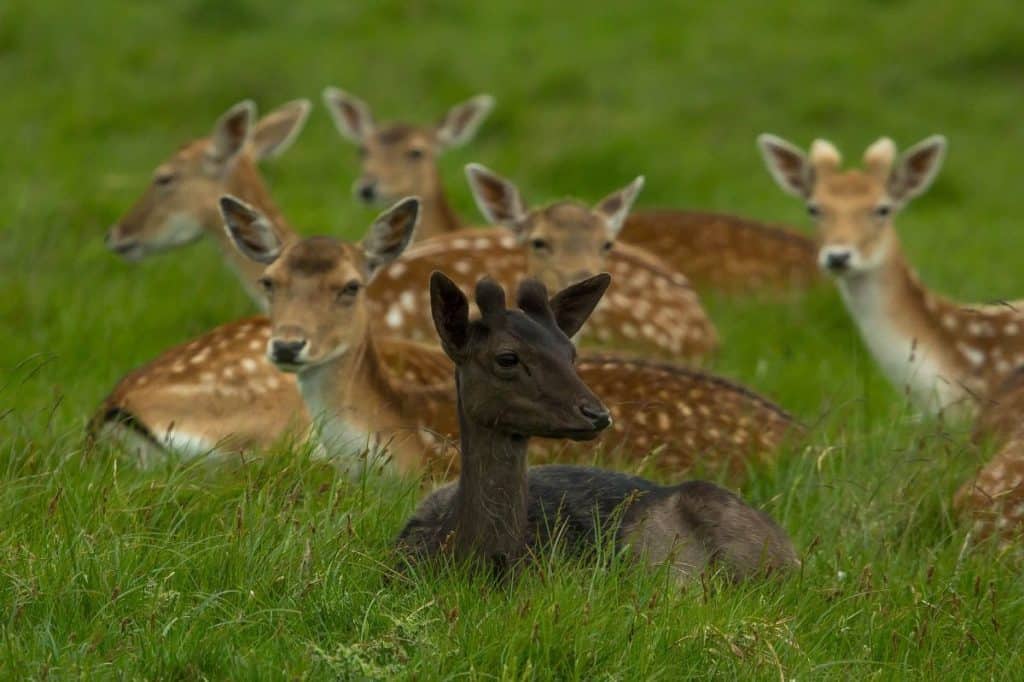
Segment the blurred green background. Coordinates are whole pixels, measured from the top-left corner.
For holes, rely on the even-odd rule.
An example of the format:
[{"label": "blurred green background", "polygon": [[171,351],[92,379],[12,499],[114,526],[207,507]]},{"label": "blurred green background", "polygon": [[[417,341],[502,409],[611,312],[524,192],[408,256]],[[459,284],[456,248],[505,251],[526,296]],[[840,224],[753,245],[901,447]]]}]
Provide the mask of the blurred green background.
[{"label": "blurred green background", "polygon": [[768,130],[806,147],[816,136],[832,139],[855,166],[867,144],[886,134],[904,148],[933,132],[949,136],[948,159],[933,188],[895,219],[909,258],[931,288],[965,301],[1024,297],[1019,228],[1024,167],[1024,24],[1019,1],[625,3],[197,1],[146,2],[0,0],[0,375],[0,602],[17,604],[2,629],[0,667],[27,673],[127,670],[128,676],[432,676],[501,671],[503,678],[550,677],[881,678],[1012,677],[1020,668],[1024,604],[1017,562],[995,550],[965,554],[964,531],[950,516],[949,497],[985,455],[965,447],[968,425],[918,418],[874,367],[832,286],[784,301],[704,297],[724,344],[711,367],[768,395],[816,427],[810,445],[753,474],[741,492],[788,528],[806,560],[800,580],[778,590],[667,593],[660,580],[550,564],[506,592],[457,576],[409,585],[384,583],[386,549],[420,491],[384,482],[352,483],[298,453],[217,474],[174,465],[144,473],[119,457],[78,458],[82,426],[116,379],[169,346],[254,310],[208,241],[134,265],[104,251],[103,233],[142,193],[154,168],[182,144],[206,133],[232,103],[252,97],[264,112],[299,96],[315,101],[308,125],[291,150],[263,167],[280,207],[300,232],[359,237],[375,213],[351,199],[357,151],[337,135],[318,97],[324,85],[337,85],[368,101],[379,119],[428,123],[471,94],[491,92],[498,104],[475,141],[443,158],[443,175],[457,210],[478,224],[461,166],[478,160],[518,183],[528,204],[571,196],[594,201],[642,172],[648,181],[637,205],[718,210],[810,228],[802,206],[775,187],[755,149],[755,135]]},{"label": "blurred green background", "polygon": [[[896,220],[910,257],[928,284],[963,300],[992,300],[1024,292],[1016,245],[1024,137],[1019,107],[1024,80],[1024,27],[1017,2],[681,3],[608,4],[471,2],[283,3],[237,0],[154,3],[8,1],[0,11],[0,122],[7,143],[0,159],[3,295],[0,299],[0,369],[45,363],[28,383],[1,398],[21,410],[50,410],[55,395],[65,396],[57,415],[63,423],[79,422],[119,375],[168,346],[252,309],[208,242],[133,266],[104,252],[101,236],[144,189],[153,168],[184,142],[208,133],[216,117],[235,101],[252,97],[264,112],[295,97],[309,97],[316,105],[306,129],[286,156],[264,165],[274,195],[299,231],[356,237],[373,215],[352,200],[349,188],[358,171],[355,149],[337,136],[318,97],[324,85],[336,84],[368,100],[379,118],[431,122],[453,104],[477,92],[493,93],[498,105],[474,142],[443,159],[443,172],[457,209],[471,221],[480,222],[462,178],[462,164],[477,159],[518,182],[530,203],[571,195],[593,201],[640,172],[649,179],[638,205],[712,209],[808,227],[802,206],[774,187],[753,144],[757,132],[772,131],[805,146],[818,135],[835,141],[855,165],[867,144],[885,134],[904,147],[936,131],[950,137],[950,154],[934,188]],[[883,396],[888,389],[859,355],[859,339],[829,289],[796,306],[708,300],[725,341],[716,367],[757,387],[808,417],[825,401],[855,398],[864,372]]]}]

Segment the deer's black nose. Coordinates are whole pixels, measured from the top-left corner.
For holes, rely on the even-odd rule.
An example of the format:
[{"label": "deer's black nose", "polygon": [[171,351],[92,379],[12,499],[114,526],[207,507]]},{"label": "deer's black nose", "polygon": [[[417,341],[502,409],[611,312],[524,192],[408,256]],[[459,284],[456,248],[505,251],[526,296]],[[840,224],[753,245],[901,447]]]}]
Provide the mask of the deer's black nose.
[{"label": "deer's black nose", "polygon": [[826,261],[826,265],[829,270],[840,272],[844,270],[849,266],[851,258],[851,253],[847,251],[840,252],[832,252],[827,254]]},{"label": "deer's black nose", "polygon": [[587,405],[582,405],[578,408],[583,416],[590,420],[595,429],[601,430],[607,428],[611,423],[611,417],[608,411],[602,407],[595,407]]},{"label": "deer's black nose", "polygon": [[371,202],[375,200],[376,194],[375,185],[371,183],[362,183],[357,190],[358,197],[365,202]]},{"label": "deer's black nose", "polygon": [[300,354],[307,344],[306,339],[294,340],[282,340],[274,339],[271,345],[271,355],[274,362],[286,364],[294,364],[298,359]]}]

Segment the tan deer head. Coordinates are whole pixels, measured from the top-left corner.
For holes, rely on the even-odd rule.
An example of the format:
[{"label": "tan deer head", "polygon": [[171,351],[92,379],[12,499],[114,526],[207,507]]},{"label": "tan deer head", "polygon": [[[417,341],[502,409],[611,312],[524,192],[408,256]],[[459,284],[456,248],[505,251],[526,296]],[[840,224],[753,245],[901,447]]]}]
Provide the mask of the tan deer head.
[{"label": "tan deer head", "polygon": [[341,89],[331,87],[324,89],[323,98],[340,135],[358,146],[361,174],[352,187],[355,197],[368,204],[386,205],[408,195],[421,197],[423,213],[419,237],[424,238],[455,229],[459,226],[458,219],[447,204],[438,167],[438,157],[446,150],[464,145],[471,140],[493,107],[494,101],[490,95],[479,95],[453,107],[435,125],[421,126],[399,123],[377,124],[367,103]]},{"label": "tan deer head", "polygon": [[267,349],[269,359],[284,371],[299,372],[308,367],[323,364],[344,354],[367,334],[369,319],[364,299],[364,287],[382,267],[396,258],[409,243],[416,223],[419,204],[416,198],[405,199],[384,213],[374,222],[366,239],[358,246],[323,237],[315,237],[288,244],[283,244],[264,215],[233,197],[222,197],[220,204],[227,228],[238,249],[249,258],[266,266],[260,282],[270,303],[272,332]]},{"label": "tan deer head", "polygon": [[285,105],[255,122],[255,105],[250,101],[243,101],[233,106],[219,118],[210,136],[186,144],[156,168],[151,183],[132,208],[109,229],[106,238],[107,248],[129,260],[137,260],[151,254],[187,244],[209,232],[220,240],[224,234],[216,202],[223,193],[236,193],[253,200],[244,189],[247,185],[259,192],[264,191],[255,166],[256,161],[277,156],[289,147],[303,127],[310,108],[308,100],[298,100]]},{"label": "tan deer head", "polygon": [[889,138],[882,138],[869,146],[864,155],[864,170],[840,171],[841,157],[835,146],[826,140],[816,140],[807,156],[792,144],[772,135],[761,135],[758,142],[770,172],[784,191],[805,201],[808,212],[817,225],[821,238],[819,266],[837,277],[855,276],[880,267],[893,255],[896,238],[892,222],[893,216],[911,200],[927,190],[941,167],[946,147],[946,138],[935,134],[909,149],[897,161],[895,145]]},{"label": "tan deer head", "polygon": [[514,184],[479,164],[468,164],[466,169],[467,178],[480,211],[489,222],[508,228],[526,251],[526,275],[538,279],[551,290],[559,290],[588,278],[606,269],[606,259],[644,182],[643,176],[637,177],[632,183],[602,199],[592,208],[576,201],[559,201],[543,207],[528,210],[522,201],[519,190]]}]

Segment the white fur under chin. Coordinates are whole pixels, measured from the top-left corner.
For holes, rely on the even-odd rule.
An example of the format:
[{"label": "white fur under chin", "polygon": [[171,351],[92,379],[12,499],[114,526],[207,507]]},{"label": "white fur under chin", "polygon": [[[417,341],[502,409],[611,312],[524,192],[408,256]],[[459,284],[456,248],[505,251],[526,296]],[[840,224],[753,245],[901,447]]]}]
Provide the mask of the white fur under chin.
[{"label": "white fur under chin", "polygon": [[385,446],[377,436],[350,422],[331,405],[329,398],[330,393],[329,380],[331,373],[329,368],[322,364],[302,370],[297,376],[300,391],[314,424],[313,435],[318,444],[314,455],[331,461],[353,475],[357,475],[366,468],[375,468],[388,463],[388,457]]},{"label": "white fur under chin", "polygon": [[933,350],[901,329],[889,307],[891,300],[881,281],[869,274],[842,277],[836,281],[845,304],[853,317],[868,348],[885,375],[898,390],[909,388],[911,396],[917,405],[933,413],[960,403],[966,395],[955,378],[939,366],[940,359]]}]

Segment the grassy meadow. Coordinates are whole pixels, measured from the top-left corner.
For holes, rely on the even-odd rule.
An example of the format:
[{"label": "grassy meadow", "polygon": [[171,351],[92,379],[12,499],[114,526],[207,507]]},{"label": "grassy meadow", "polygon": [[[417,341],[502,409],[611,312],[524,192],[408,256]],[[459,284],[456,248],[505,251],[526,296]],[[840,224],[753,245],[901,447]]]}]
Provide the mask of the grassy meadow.
[{"label": "grassy meadow", "polygon": [[856,164],[869,142],[888,134],[903,148],[936,131],[950,137],[949,158],[934,187],[896,219],[906,250],[929,286],[961,300],[990,301],[1024,296],[1019,217],[1024,210],[1024,24],[1014,1],[977,2],[687,3],[356,2],[235,0],[152,3],[7,0],[0,4],[0,126],[5,131],[0,176],[0,678],[670,679],[1018,679],[1024,662],[1024,595],[1018,558],[988,545],[970,549],[949,505],[954,490],[988,454],[969,445],[970,425],[918,417],[874,367],[832,286],[782,302],[705,297],[724,344],[711,367],[776,399],[813,428],[809,444],[752,473],[740,492],[788,529],[805,561],[801,573],[779,583],[733,587],[711,579],[677,590],[663,574],[636,570],[607,551],[596,568],[554,554],[508,585],[461,573],[393,576],[390,543],[421,494],[416,483],[369,475],[351,481],[299,450],[221,465],[171,461],[146,471],[111,449],[83,451],[84,424],[116,379],[160,351],[253,309],[209,242],[129,265],[103,250],[102,234],[144,189],[153,168],[184,142],[207,133],[217,116],[238,99],[253,98],[264,112],[296,96],[315,99],[315,110],[293,149],[264,167],[275,197],[299,231],[359,237],[375,214],[351,199],[356,150],[338,137],[318,97],[324,85],[338,85],[368,100],[380,119],[434,120],[451,105],[481,91],[493,93],[498,105],[474,142],[444,158],[443,175],[457,210],[478,221],[462,172],[465,162],[480,161],[519,183],[528,204],[571,195],[595,201],[641,172],[648,180],[638,205],[720,210],[810,227],[802,206],[776,188],[754,147],[755,134],[769,130],[803,145],[827,136]]}]

